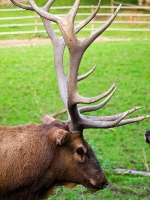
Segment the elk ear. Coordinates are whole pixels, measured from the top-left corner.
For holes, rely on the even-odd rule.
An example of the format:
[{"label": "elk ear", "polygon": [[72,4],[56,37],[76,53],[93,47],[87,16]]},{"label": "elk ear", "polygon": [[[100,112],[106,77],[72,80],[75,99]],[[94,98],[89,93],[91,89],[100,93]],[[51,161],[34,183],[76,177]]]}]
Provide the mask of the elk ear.
[{"label": "elk ear", "polygon": [[54,120],[55,122],[55,119],[49,115],[45,114],[47,115],[44,115],[43,119],[43,123],[46,124],[51,124]]},{"label": "elk ear", "polygon": [[54,133],[54,139],[57,145],[61,145],[64,144],[64,143],[68,137],[69,136],[69,132],[65,131],[67,130],[57,129]]}]

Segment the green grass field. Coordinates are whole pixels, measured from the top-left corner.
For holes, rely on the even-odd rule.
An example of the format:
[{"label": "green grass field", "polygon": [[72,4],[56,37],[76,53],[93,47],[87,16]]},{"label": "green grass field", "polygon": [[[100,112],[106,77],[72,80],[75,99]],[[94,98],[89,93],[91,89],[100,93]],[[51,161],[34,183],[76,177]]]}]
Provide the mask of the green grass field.
[{"label": "green grass field", "polygon": [[[14,47],[0,48],[0,125],[11,125],[24,124],[32,122],[38,123],[42,123],[42,116],[47,113],[52,114],[64,108],[59,95],[53,61],[53,53],[52,46],[50,43],[46,45],[41,45]],[[98,115],[111,115],[123,112],[136,106],[141,106],[142,108],[131,116],[138,116],[150,113],[150,40],[132,40],[127,41],[95,42],[87,51],[81,63],[79,74],[85,74],[98,60],[98,66],[95,72],[85,80],[79,83],[79,90],[80,94],[89,97],[102,93],[110,87],[116,77],[119,77],[117,91],[105,107],[93,114]],[[150,129],[150,119],[147,120],[117,128],[93,130],[85,130],[84,134],[86,139],[93,148],[97,157],[100,162],[109,182],[109,186],[102,191],[94,193],[90,192],[82,186],[78,186],[71,190],[63,188],[59,188],[52,193],[51,200],[86,200],[84,199],[107,200],[111,199],[120,200],[148,200],[150,197],[150,177],[146,177],[129,175],[116,175],[113,169],[117,168],[134,169],[140,171],[146,171],[146,167],[143,163],[144,158],[143,149],[144,149],[149,167],[150,167],[150,148],[144,141],[143,135],[146,129]],[[64,64],[67,68],[68,61],[67,52],[65,55]],[[56,117],[59,119],[66,119],[66,114]]]}]

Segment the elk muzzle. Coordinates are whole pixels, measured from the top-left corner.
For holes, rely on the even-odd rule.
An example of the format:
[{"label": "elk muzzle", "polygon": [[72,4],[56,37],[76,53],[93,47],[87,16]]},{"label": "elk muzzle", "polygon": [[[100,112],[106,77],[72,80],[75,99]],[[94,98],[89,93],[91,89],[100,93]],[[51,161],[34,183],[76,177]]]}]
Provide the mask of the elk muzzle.
[{"label": "elk muzzle", "polygon": [[87,188],[92,191],[96,191],[104,189],[106,186],[107,188],[108,183],[107,178],[106,180],[105,176],[99,178],[98,176],[96,179],[92,178],[88,180],[87,180],[85,185],[86,187]]}]

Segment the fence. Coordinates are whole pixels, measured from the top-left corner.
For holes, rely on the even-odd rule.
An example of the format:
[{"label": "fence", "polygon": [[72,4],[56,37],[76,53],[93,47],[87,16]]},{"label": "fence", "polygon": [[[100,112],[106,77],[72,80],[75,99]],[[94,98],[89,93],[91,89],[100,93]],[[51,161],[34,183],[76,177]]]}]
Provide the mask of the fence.
[{"label": "fence", "polygon": [[[30,34],[45,33],[45,30],[39,16],[34,12],[28,11],[22,11],[22,9],[0,9],[0,35],[24,34]],[[121,10],[118,14],[112,25],[106,30],[110,31],[150,31],[150,7],[148,6],[122,6]],[[112,15],[112,11],[117,8],[115,7],[117,6],[101,6],[100,12],[97,15],[90,23],[90,25],[89,25],[82,30],[86,31],[90,31],[92,32],[95,30],[102,24]],[[79,23],[79,20],[82,20],[82,18],[86,18],[88,16],[93,12],[96,7],[97,6],[80,6],[81,12],[78,13],[76,22],[74,23]],[[66,12],[67,10],[71,8],[72,7],[66,6],[68,7],[52,7],[51,11],[57,10],[58,14]],[[57,26],[54,26],[55,31],[57,32],[58,30]],[[22,16],[23,12],[25,14],[26,12],[26,16]]]}]

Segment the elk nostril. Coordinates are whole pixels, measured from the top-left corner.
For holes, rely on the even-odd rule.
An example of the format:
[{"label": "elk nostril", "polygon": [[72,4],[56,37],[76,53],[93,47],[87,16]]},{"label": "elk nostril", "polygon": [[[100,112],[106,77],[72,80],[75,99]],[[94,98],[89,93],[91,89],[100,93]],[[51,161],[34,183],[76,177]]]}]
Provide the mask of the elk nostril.
[{"label": "elk nostril", "polygon": [[108,182],[106,179],[103,183],[102,181],[102,184],[103,190],[106,186],[107,188]]}]

